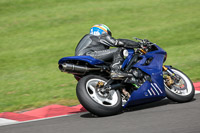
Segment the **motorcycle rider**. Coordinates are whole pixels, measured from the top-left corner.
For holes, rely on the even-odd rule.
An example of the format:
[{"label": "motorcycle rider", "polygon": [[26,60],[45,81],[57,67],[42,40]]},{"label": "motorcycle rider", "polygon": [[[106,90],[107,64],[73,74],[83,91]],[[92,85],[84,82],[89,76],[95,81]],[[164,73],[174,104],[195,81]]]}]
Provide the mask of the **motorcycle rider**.
[{"label": "motorcycle rider", "polygon": [[[111,69],[111,78],[114,79],[121,79],[126,77],[130,77],[133,75],[125,72],[122,72],[121,69],[121,65],[124,59],[122,53],[124,49],[123,47],[136,48],[140,47],[138,43],[134,41],[126,39],[116,39],[112,37],[112,34],[110,30],[106,25],[102,24],[96,24],[98,25],[94,25],[90,30],[90,34],[86,34],[79,42],[75,50],[75,56],[83,56],[81,55],[89,56],[93,57],[93,58],[105,61],[112,61],[112,63],[110,67]],[[118,48],[113,48],[109,49],[111,47],[116,47]]]}]

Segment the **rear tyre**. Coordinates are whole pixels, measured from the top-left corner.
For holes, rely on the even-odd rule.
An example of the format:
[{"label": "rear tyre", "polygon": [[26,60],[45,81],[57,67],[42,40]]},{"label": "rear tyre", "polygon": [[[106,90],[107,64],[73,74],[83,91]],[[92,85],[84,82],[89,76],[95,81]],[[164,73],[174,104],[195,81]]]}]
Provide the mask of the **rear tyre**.
[{"label": "rear tyre", "polygon": [[76,91],[78,99],[83,106],[85,108],[90,112],[98,116],[108,116],[117,114],[121,112],[122,108],[122,102],[120,92],[117,90],[112,90],[109,92],[105,94],[103,94],[101,93],[99,88],[96,87],[96,86],[99,81],[104,83],[108,80],[100,76],[94,75],[89,75],[80,79],[77,85]]},{"label": "rear tyre", "polygon": [[192,82],[186,74],[185,74],[181,71],[177,69],[173,68],[170,69],[176,74],[176,77],[177,75],[180,79],[179,82],[175,82],[175,83],[169,86],[169,84],[168,86],[165,79],[164,86],[165,84],[165,89],[167,97],[173,101],[181,103],[186,102],[188,102],[192,100],[194,96],[195,92],[195,90]]}]

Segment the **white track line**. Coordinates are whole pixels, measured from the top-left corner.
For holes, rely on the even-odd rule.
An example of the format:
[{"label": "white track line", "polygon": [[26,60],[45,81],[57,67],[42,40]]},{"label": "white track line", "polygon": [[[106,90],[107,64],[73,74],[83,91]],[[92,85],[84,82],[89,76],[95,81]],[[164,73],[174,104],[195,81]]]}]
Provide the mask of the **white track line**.
[{"label": "white track line", "polygon": [[[0,119],[0,126],[2,126],[16,124],[24,123],[37,121],[50,119],[62,117],[70,116],[78,114],[79,114],[81,113],[77,113],[75,114],[62,115],[58,116],[50,117],[39,119],[24,121],[20,121],[10,120],[9,122],[9,119],[1,118]],[[85,112],[80,112],[83,113]]]},{"label": "white track line", "polygon": [[200,92],[200,91],[197,91],[196,89],[195,94],[199,94]]},{"label": "white track line", "polygon": [[20,123],[17,121],[8,119],[2,118],[0,118],[0,126],[13,124]]}]

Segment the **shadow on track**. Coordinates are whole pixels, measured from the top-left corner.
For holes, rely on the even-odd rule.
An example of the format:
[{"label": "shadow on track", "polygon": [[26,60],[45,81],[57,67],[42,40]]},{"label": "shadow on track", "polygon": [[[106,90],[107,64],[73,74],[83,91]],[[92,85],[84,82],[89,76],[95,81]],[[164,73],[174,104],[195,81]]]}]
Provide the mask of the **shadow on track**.
[{"label": "shadow on track", "polygon": [[[144,110],[145,109],[152,108],[160,106],[162,106],[170,104],[182,104],[180,103],[174,102],[168,99],[162,99],[164,100],[153,102],[154,103],[149,103],[145,104],[132,107],[123,109],[122,113],[124,113],[134,111]],[[90,113],[87,113],[80,116],[83,118],[97,118],[99,117]],[[195,99],[191,100],[193,101],[189,101],[191,102],[197,100]],[[109,117],[108,115],[107,117]]]}]

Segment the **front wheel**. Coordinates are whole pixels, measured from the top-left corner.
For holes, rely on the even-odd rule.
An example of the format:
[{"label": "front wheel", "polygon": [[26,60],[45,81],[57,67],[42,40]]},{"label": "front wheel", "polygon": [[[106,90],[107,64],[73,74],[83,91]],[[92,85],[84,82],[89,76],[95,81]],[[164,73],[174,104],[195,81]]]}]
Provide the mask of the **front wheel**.
[{"label": "front wheel", "polygon": [[187,102],[191,101],[193,99],[195,92],[195,90],[192,82],[189,78],[189,77],[179,70],[174,68],[171,68],[171,69],[174,73],[175,74],[174,77],[172,77],[168,74],[165,73],[164,76],[164,82],[166,94],[168,98],[176,102],[181,102],[179,103]]},{"label": "front wheel", "polygon": [[90,112],[98,116],[105,116],[114,115],[120,113],[122,109],[122,102],[120,92],[117,90],[112,90],[107,93],[102,93],[100,88],[97,87],[97,84],[100,82],[105,84],[107,81],[108,80],[100,76],[94,75],[89,75],[80,79],[77,85],[76,91],[77,95],[78,98],[81,104]]}]

